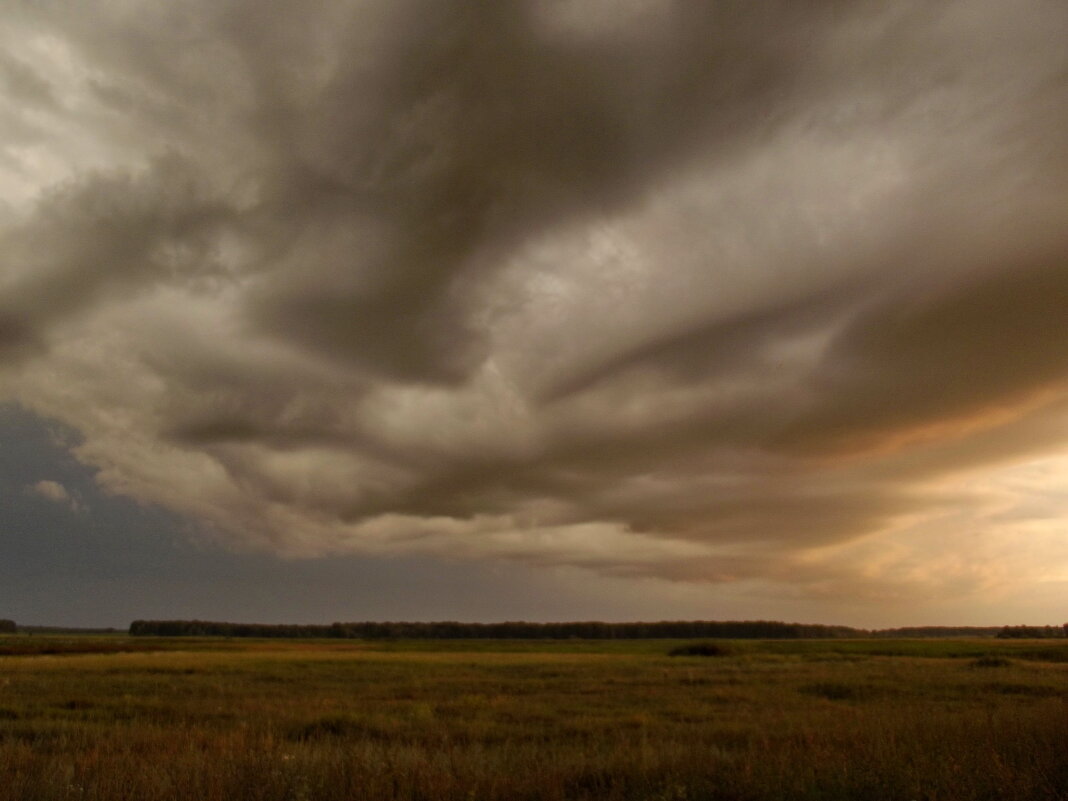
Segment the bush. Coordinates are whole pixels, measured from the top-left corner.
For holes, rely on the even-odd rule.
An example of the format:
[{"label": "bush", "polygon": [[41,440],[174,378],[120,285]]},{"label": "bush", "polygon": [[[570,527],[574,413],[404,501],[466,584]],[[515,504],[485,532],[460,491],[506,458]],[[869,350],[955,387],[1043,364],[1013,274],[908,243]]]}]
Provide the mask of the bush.
[{"label": "bush", "polygon": [[972,667],[981,668],[987,668],[1006,667],[1012,664],[1011,660],[1002,657],[990,656],[986,656],[975,659],[970,663]]},{"label": "bush", "polygon": [[669,652],[669,656],[693,656],[714,657],[730,655],[731,652],[729,648],[723,645],[715,643],[704,642],[702,643],[695,643],[679,646],[673,649]]},{"label": "bush", "polygon": [[870,684],[851,684],[835,682],[820,682],[811,684],[798,688],[801,693],[835,701],[862,701],[870,699],[886,694]]}]

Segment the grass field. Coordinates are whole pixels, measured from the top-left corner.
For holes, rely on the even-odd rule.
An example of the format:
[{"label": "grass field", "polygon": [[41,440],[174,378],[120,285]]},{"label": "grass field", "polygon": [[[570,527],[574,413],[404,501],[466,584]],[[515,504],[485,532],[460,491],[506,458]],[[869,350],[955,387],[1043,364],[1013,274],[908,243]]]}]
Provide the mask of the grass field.
[{"label": "grass field", "polygon": [[465,799],[645,799],[660,801],[708,799],[1004,799],[1068,799],[1068,641],[878,640],[727,642],[725,655],[669,657],[678,641],[392,642],[0,637],[0,801],[91,799],[242,801],[254,799]]}]

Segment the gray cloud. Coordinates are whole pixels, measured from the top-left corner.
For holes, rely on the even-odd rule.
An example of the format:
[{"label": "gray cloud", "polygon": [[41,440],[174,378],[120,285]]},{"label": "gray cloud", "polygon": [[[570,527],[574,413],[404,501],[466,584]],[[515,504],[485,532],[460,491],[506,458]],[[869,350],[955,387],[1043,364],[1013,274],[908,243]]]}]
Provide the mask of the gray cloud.
[{"label": "gray cloud", "polygon": [[7,278],[0,317],[0,344],[19,344],[35,337],[36,330],[47,330],[51,322],[129,293],[140,285],[176,282],[187,285],[219,269],[212,252],[213,233],[227,224],[228,208],[198,195],[196,179],[180,161],[162,158],[137,177],[120,174],[96,175],[41,199],[38,213],[21,226],[8,230],[0,241],[4,251]]},{"label": "gray cloud", "polygon": [[23,104],[30,107],[54,105],[56,101],[50,82],[42,77],[29,65],[18,59],[6,55],[0,58],[0,81],[3,85],[6,96],[16,103]]},{"label": "gray cloud", "polygon": [[[360,60],[340,65],[317,92],[295,103],[273,84],[265,88],[268,119],[284,142],[285,175],[278,210],[295,229],[284,262],[302,267],[300,275],[288,270],[270,286],[257,311],[258,320],[274,331],[377,372],[404,380],[463,381],[486,357],[485,335],[470,321],[470,297],[487,274],[503,267],[508,251],[537,231],[607,213],[640,199],[662,173],[698,149],[727,152],[755,128],[769,127],[767,101],[789,93],[804,34],[787,33],[798,14],[783,13],[782,25],[769,30],[749,15],[707,6],[676,6],[652,37],[572,43],[538,29],[534,4],[506,1],[495,5],[415,3],[395,12],[383,36],[389,45],[372,69]],[[819,29],[801,26],[810,39]]]},{"label": "gray cloud", "polygon": [[[898,4],[673,2],[509,2],[186,3],[157,8],[22,6],[1,30],[13,49],[0,65],[6,100],[22,124],[3,143],[14,210],[5,221],[0,279],[0,392],[83,432],[79,453],[107,487],[196,517],[225,541],[295,554],[420,552],[582,566],[611,574],[713,581],[765,580],[827,593],[939,583],[918,556],[929,544],[912,535],[970,504],[974,527],[995,531],[1007,515],[997,469],[1063,448],[1068,375],[1062,310],[1068,301],[1068,106],[1065,8],[1036,0],[1024,14],[989,0]],[[27,66],[34,52],[51,54],[38,71]],[[988,581],[977,567],[962,583]]]}]

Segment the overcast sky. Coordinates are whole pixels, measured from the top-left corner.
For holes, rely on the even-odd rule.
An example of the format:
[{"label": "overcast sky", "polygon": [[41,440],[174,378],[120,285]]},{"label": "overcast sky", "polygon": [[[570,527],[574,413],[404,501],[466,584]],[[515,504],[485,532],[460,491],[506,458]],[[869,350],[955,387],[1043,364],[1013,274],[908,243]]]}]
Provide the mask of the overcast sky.
[{"label": "overcast sky", "polygon": [[352,0],[173,0],[8,0],[0,19],[0,580],[0,615],[32,622],[124,624],[132,617],[192,616],[265,620],[766,617],[857,624],[1064,622],[1068,576],[1068,7],[1062,0],[812,0]]}]

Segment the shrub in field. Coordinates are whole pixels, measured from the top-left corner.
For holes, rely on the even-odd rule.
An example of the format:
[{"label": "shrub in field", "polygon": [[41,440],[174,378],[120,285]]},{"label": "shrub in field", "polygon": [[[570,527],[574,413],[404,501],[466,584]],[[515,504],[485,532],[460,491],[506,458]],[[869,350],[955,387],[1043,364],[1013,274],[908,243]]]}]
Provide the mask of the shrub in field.
[{"label": "shrub in field", "polygon": [[362,732],[362,727],[355,721],[345,716],[327,716],[299,726],[293,729],[289,738],[300,741],[317,740],[327,738],[339,738],[359,736]]},{"label": "shrub in field", "polygon": [[0,619],[0,633],[17,633],[17,627],[14,621],[7,619]]},{"label": "shrub in field", "polygon": [[981,668],[988,668],[1007,667],[1011,665],[1012,661],[1003,657],[989,656],[986,656],[975,659],[970,663],[972,667]]},{"label": "shrub in field", "polygon": [[881,694],[875,687],[868,685],[833,682],[821,682],[799,687],[801,693],[831,700],[843,700],[850,701],[869,700]]},{"label": "shrub in field", "polygon": [[1060,647],[1053,647],[1049,648],[1041,647],[1043,648],[1023,649],[1018,649],[1013,651],[1013,656],[1023,659],[1034,661],[1057,662],[1068,662],[1068,648]]},{"label": "shrub in field", "polygon": [[1035,685],[1018,683],[997,682],[986,685],[983,689],[986,693],[1038,698],[1053,697],[1064,694],[1064,691],[1058,688],[1044,685]]},{"label": "shrub in field", "polygon": [[726,656],[731,654],[730,650],[727,646],[715,643],[705,642],[682,645],[672,649],[669,653],[670,656],[698,656],[711,657]]}]

